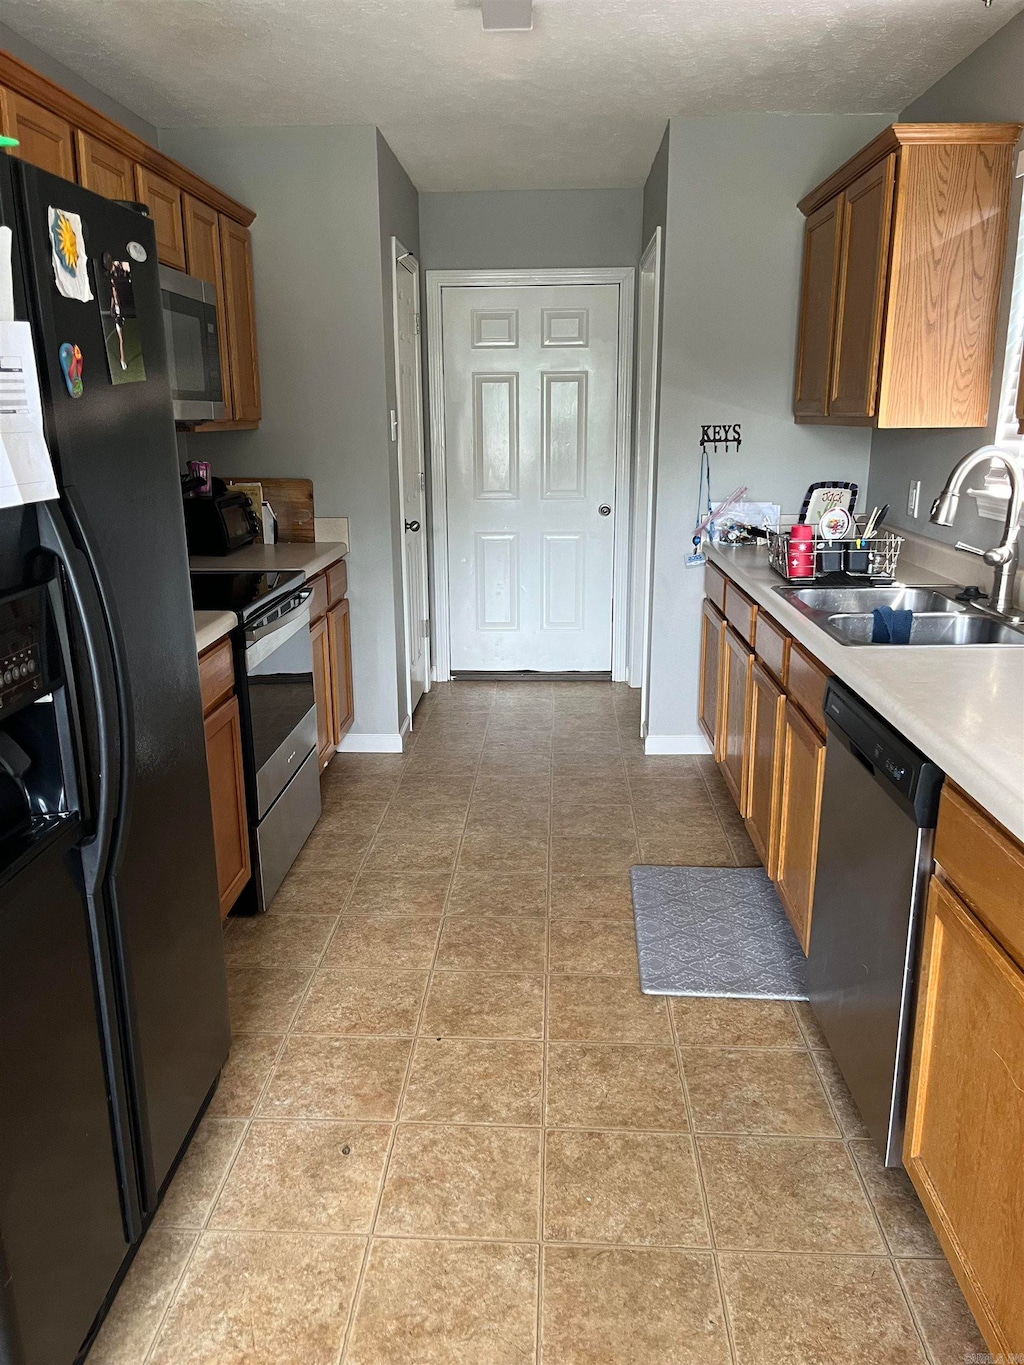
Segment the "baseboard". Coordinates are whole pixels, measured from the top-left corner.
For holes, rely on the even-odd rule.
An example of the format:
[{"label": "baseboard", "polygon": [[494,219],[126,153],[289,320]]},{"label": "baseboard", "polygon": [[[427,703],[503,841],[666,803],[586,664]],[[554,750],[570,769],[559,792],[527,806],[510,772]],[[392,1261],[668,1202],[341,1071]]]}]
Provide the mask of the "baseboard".
[{"label": "baseboard", "polygon": [[400,738],[404,741],[412,731],[412,718],[410,715],[406,715],[402,722],[400,733]]},{"label": "baseboard", "polygon": [[403,737],[400,733],[380,734],[349,732],[342,740],[338,747],[338,752],[361,753],[402,753],[404,749]]},{"label": "baseboard", "polygon": [[710,754],[711,749],[703,735],[698,733],[689,735],[648,735],[644,742],[645,755],[652,756]]}]

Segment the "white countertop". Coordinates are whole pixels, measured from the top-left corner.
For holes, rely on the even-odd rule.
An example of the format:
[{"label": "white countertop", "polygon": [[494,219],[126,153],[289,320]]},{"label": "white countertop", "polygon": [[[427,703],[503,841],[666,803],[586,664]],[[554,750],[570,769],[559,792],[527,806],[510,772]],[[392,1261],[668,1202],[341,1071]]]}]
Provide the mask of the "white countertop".
[{"label": "white countertop", "polygon": [[[1024,841],[1024,647],[966,646],[846,646],[829,636],[772,589],[784,582],[768,565],[765,548],[710,546],[704,552],[802,645],[847,684],[1019,840]],[[901,559],[897,577],[901,583],[920,584],[947,582],[940,575],[919,570]]]},{"label": "white countertop", "polygon": [[227,635],[237,624],[237,618],[234,612],[227,611],[200,610],[194,612],[197,652],[202,653]]},{"label": "white countertop", "polygon": [[306,543],[282,542],[273,545],[255,544],[249,545],[223,556],[189,556],[189,568],[195,570],[231,570],[244,571],[303,570],[308,578],[324,571],[347,554],[349,547],[344,541]]}]

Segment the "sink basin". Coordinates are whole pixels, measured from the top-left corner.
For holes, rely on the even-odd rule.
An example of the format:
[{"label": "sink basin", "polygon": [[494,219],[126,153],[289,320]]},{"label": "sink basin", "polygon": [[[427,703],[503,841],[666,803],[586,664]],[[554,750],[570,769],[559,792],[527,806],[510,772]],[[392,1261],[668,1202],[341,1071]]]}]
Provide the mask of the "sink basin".
[{"label": "sink basin", "polygon": [[[989,617],[964,611],[916,614],[911,622],[910,645],[939,645],[943,646],[991,644],[1024,646],[1024,633]],[[873,616],[868,612],[836,614],[828,615],[826,628],[848,644],[872,644]]]},{"label": "sink basin", "polygon": [[921,612],[940,612],[947,613],[965,611],[964,605],[953,600],[958,588],[952,585],[946,592],[934,587],[913,587],[900,584],[887,586],[778,587],[774,590],[795,604],[807,609],[806,614],[859,613],[871,613],[875,608],[884,606]]}]

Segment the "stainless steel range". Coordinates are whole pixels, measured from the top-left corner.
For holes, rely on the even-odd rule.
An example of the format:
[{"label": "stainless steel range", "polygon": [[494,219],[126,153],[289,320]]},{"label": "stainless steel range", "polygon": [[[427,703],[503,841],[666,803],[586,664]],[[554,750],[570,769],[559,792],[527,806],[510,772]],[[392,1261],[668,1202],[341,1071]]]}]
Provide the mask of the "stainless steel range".
[{"label": "stainless steel range", "polygon": [[234,633],[236,679],[241,709],[256,907],[265,911],[320,816],[321,810],[309,607],[304,573],[239,572],[226,569],[191,573],[193,602],[199,609],[224,609],[236,612],[240,626]]}]

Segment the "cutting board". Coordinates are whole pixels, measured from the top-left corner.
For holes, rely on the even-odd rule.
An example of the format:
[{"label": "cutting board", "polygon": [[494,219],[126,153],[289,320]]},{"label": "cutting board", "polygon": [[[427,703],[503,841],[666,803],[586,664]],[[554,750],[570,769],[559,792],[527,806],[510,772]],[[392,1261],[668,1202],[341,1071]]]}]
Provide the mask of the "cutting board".
[{"label": "cutting board", "polygon": [[264,498],[271,506],[277,518],[279,541],[309,543],[314,542],[314,509],[312,481],[306,479],[253,476],[237,477],[226,482],[246,482],[257,481],[262,485]]}]

